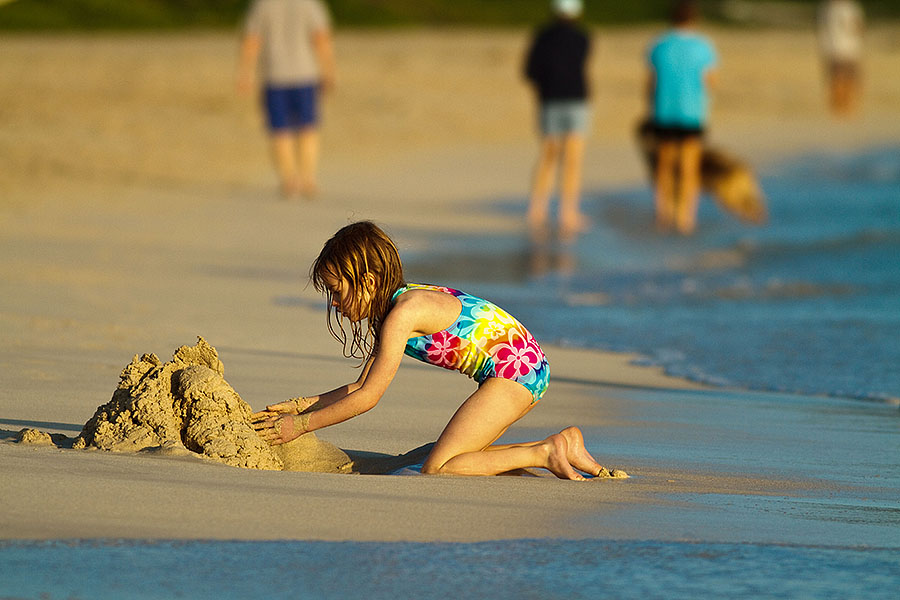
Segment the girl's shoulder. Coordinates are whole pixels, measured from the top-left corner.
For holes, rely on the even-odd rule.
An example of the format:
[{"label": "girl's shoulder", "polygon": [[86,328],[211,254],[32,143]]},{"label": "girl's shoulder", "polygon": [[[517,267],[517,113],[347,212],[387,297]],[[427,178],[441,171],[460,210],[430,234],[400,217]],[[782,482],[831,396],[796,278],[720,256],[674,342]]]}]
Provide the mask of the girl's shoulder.
[{"label": "girl's shoulder", "polygon": [[439,292],[456,296],[464,295],[464,293],[458,290],[451,288],[432,284],[412,283],[408,283],[396,291],[393,296],[393,300],[396,301],[401,295],[405,295],[409,292],[424,291],[428,291]]},{"label": "girl's shoulder", "polygon": [[445,328],[455,320],[460,314],[462,300],[455,295],[453,289],[425,284],[409,284],[399,290],[395,295],[393,305],[385,321],[386,326],[392,327],[408,328],[416,335],[426,335]]}]

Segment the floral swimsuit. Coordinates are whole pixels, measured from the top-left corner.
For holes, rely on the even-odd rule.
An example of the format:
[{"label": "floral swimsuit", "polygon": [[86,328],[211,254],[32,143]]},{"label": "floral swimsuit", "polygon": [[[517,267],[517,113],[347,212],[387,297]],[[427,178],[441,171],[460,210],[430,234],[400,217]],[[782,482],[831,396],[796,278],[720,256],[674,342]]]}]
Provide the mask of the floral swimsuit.
[{"label": "floral swimsuit", "polygon": [[464,373],[480,384],[490,377],[497,377],[519,382],[532,394],[534,404],[542,397],[549,383],[549,364],[538,343],[524,326],[508,313],[492,303],[458,290],[439,286],[420,284],[408,284],[394,293],[393,300],[406,291],[413,289],[433,290],[453,295],[460,301],[462,306],[459,317],[447,329],[428,335],[409,338],[404,353],[423,362]]}]

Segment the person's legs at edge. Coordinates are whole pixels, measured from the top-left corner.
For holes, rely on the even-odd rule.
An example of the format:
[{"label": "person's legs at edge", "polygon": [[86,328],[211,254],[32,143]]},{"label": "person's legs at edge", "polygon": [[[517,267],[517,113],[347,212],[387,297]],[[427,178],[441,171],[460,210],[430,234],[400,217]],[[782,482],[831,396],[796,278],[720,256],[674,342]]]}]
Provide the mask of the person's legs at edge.
[{"label": "person's legs at edge", "polygon": [[438,439],[423,466],[423,473],[437,473],[471,475],[494,475],[521,468],[532,467],[546,468],[562,479],[584,479],[574,469],[567,459],[568,449],[567,439],[561,434],[555,434],[541,441],[530,444],[512,445],[489,451],[485,450],[503,434],[511,424],[529,412],[533,406],[531,393],[517,382],[494,377],[488,379],[459,408]]},{"label": "person's legs at edge", "polygon": [[837,115],[844,115],[846,108],[846,92],[842,66],[839,62],[833,62],[829,67],[829,73],[828,80],[829,88],[830,106],[833,113]]},{"label": "person's legs at edge", "polygon": [[678,142],[673,140],[661,140],[658,145],[657,154],[657,161],[654,180],[656,223],[657,231],[669,231],[675,224],[675,172],[678,155]]},{"label": "person's legs at edge", "polygon": [[319,131],[314,125],[300,129],[296,136],[297,154],[298,192],[308,197],[313,197],[317,191],[317,173],[319,154]]},{"label": "person's legs at edge", "polygon": [[840,114],[842,111],[842,93],[840,77],[836,67],[833,64],[828,75],[828,89],[830,109],[835,114]]},{"label": "person's legs at edge", "polygon": [[849,89],[848,82],[844,74],[840,73],[835,76],[834,81],[834,99],[835,112],[839,114],[844,115],[849,112]]},{"label": "person's legs at edge", "polygon": [[676,205],[675,225],[679,233],[683,235],[691,235],[695,230],[700,191],[700,168],[702,153],[702,138],[698,136],[691,136],[684,139],[680,145],[678,161],[680,175],[678,185],[678,201]]},{"label": "person's legs at edge", "polygon": [[555,136],[545,136],[542,140],[537,163],[534,172],[529,207],[527,213],[527,221],[530,227],[541,227],[547,222],[548,217],[550,196],[552,191],[561,149],[561,141]]},{"label": "person's legs at edge", "polygon": [[559,226],[561,235],[568,236],[582,231],[588,227],[588,219],[581,211],[580,207],[583,161],[585,145],[584,137],[577,133],[569,133],[563,138],[562,147],[562,169],[560,203],[560,221]]},{"label": "person's legs at edge", "polygon": [[858,75],[854,66],[847,64],[834,65],[830,83],[831,87],[832,109],[835,114],[842,116],[849,116],[855,112],[858,98]]}]

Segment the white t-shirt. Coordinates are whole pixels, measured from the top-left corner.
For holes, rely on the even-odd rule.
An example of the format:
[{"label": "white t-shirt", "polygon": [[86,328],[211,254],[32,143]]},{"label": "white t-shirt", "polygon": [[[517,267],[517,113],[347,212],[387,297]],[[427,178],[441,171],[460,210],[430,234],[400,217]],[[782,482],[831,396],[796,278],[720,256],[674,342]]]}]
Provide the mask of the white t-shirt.
[{"label": "white t-shirt", "polygon": [[261,42],[260,59],[260,79],[269,85],[306,85],[316,83],[319,78],[319,68],[316,58],[313,41],[316,34],[330,29],[331,23],[328,10],[321,0],[254,0],[248,11],[244,26],[244,34],[258,36]]},{"label": "white t-shirt", "polygon": [[850,0],[828,0],[821,5],[818,15],[819,39],[822,52],[829,59],[856,61],[861,57],[862,49],[863,11],[857,2]]}]

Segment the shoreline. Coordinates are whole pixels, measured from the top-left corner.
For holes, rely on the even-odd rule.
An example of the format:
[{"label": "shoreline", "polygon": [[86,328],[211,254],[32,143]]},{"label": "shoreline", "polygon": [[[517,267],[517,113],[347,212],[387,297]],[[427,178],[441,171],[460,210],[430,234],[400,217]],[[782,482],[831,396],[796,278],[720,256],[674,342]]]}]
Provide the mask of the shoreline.
[{"label": "shoreline", "polygon": [[[891,524],[880,519],[894,505],[896,488],[889,483],[835,481],[757,467],[755,476],[745,469],[679,459],[633,458],[621,463],[632,475],[628,480],[599,480],[577,484],[557,481],[553,476],[487,478],[363,475],[256,471],[224,466],[199,459],[0,445],[0,463],[4,471],[19,473],[0,496],[11,509],[0,522],[6,540],[253,540],[262,541],[293,540],[407,542],[469,542],[522,539],[584,539],[850,547],[855,546],[896,548]],[[286,522],[268,518],[288,505],[295,517]],[[9,501],[24,495],[31,499],[27,507]],[[505,518],[514,499],[516,519]],[[611,427],[627,427],[617,417]]]}]

